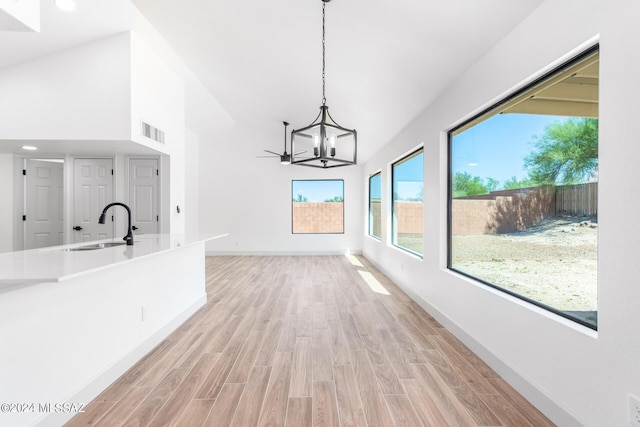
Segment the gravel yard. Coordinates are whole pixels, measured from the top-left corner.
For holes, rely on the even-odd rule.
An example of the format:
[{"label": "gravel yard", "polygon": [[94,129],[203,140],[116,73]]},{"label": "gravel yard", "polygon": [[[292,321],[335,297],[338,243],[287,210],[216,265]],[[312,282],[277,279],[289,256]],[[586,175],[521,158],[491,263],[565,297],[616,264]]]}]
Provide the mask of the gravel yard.
[{"label": "gravel yard", "polygon": [[574,217],[554,217],[544,221],[537,226],[524,231],[497,235],[454,236],[452,240],[453,257],[452,264],[454,268],[465,273],[563,311],[597,311],[597,223],[594,218]]}]

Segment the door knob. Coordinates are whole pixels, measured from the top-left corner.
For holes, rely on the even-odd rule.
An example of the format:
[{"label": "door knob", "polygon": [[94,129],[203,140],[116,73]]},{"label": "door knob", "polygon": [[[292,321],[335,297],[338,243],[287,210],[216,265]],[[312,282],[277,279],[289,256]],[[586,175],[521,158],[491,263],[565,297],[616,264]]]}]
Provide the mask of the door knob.
[{"label": "door knob", "polygon": [[132,225],[132,230],[134,230],[134,231],[138,229],[138,227],[134,225],[133,227]]},{"label": "door knob", "polygon": [[83,229],[81,226],[75,226],[74,225],[73,230],[79,231]]}]

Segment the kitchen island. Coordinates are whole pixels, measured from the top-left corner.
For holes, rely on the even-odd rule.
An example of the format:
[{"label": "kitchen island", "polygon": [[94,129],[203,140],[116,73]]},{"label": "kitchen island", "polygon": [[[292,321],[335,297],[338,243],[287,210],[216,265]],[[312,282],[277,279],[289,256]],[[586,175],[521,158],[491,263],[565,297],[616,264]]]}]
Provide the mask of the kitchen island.
[{"label": "kitchen island", "polygon": [[[225,234],[207,236],[153,235],[137,235],[133,246],[122,245],[110,247],[80,248],[98,243],[93,242],[0,254],[0,404],[5,404],[0,414],[0,426],[61,425],[152,349],[202,306],[206,303],[204,243]],[[121,242],[116,239],[99,243]]]}]

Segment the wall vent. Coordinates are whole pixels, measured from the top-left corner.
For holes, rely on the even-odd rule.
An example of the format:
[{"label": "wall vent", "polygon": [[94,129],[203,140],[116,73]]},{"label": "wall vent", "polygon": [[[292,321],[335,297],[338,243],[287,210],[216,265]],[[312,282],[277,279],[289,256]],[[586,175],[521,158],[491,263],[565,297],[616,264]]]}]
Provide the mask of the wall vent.
[{"label": "wall vent", "polygon": [[142,135],[146,137],[156,141],[163,144],[165,143],[165,132],[143,121],[142,122]]}]

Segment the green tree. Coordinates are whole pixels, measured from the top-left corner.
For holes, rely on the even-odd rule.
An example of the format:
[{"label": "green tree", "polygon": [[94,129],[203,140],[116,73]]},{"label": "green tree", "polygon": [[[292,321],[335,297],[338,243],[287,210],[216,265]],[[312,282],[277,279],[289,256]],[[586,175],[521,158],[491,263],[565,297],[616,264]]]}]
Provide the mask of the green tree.
[{"label": "green tree", "polygon": [[344,201],[342,196],[336,196],[334,197],[329,199],[325,199],[324,202],[342,202]]},{"label": "green tree", "polygon": [[306,202],[308,201],[307,197],[303,196],[302,194],[298,194],[296,198],[292,198],[292,201],[295,202]]},{"label": "green tree", "polygon": [[495,191],[499,186],[500,182],[499,180],[489,177],[488,177],[485,185],[489,193],[490,192]]},{"label": "green tree", "polygon": [[454,176],[452,182],[452,189],[453,197],[462,197],[489,193],[489,188],[484,184],[482,179],[478,176],[473,176],[467,172],[457,172]]},{"label": "green tree", "polygon": [[538,185],[573,184],[587,181],[592,178],[597,176],[598,160],[598,120],[593,118],[571,118],[561,122],[556,122],[546,126],[544,134],[540,137],[534,136],[535,149],[524,159],[531,180]]},{"label": "green tree", "polygon": [[517,189],[531,187],[536,186],[536,183],[534,182],[527,176],[525,178],[518,180],[514,175],[513,177],[505,181],[503,187],[504,190]]}]

